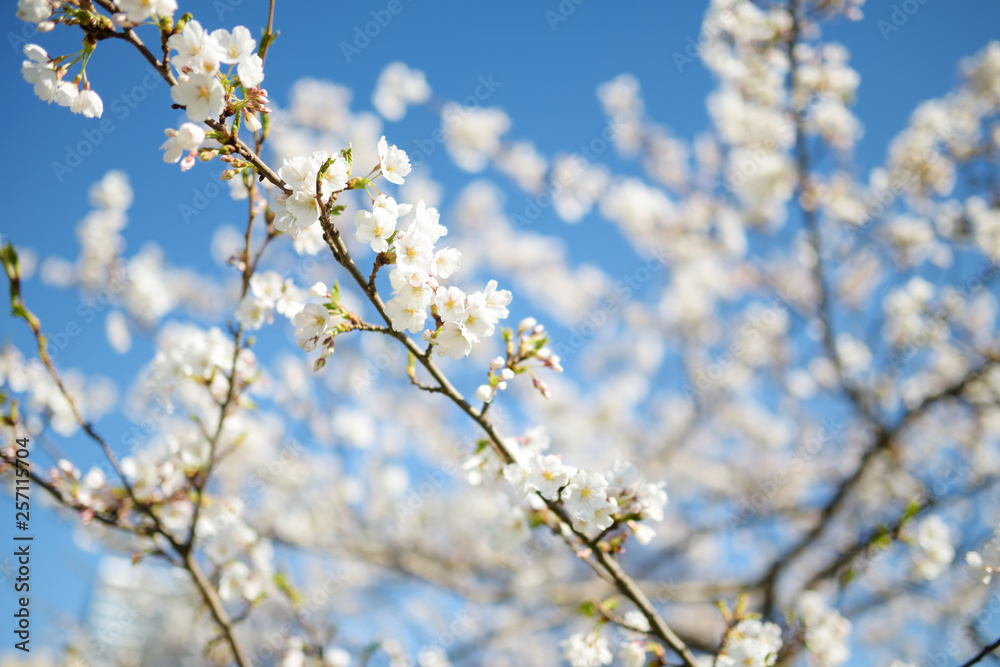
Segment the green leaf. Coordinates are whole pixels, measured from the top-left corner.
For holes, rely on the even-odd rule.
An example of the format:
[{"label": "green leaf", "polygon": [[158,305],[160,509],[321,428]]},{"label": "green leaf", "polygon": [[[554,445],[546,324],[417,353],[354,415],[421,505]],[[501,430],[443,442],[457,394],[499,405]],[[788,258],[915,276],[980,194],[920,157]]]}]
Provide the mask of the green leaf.
[{"label": "green leaf", "polygon": [[590,618],[596,615],[598,610],[596,605],[591,601],[585,601],[578,606],[578,611],[586,617]]},{"label": "green leaf", "polygon": [[922,504],[917,500],[913,500],[908,505],[900,522],[902,524],[906,523],[914,517],[920,511]]},{"label": "green leaf", "polygon": [[715,605],[720,612],[723,617],[724,621],[729,624],[733,621],[733,616],[727,601],[723,599],[718,599],[720,600],[716,600]]},{"label": "green leaf", "polygon": [[889,531],[885,526],[880,526],[876,534],[871,541],[871,544],[881,550],[887,549],[892,544],[892,538]]},{"label": "green leaf", "polygon": [[7,273],[10,278],[19,277],[19,260],[14,246],[9,242],[0,250],[0,259]]},{"label": "green leaf", "polygon": [[369,661],[374,654],[381,646],[381,642],[375,641],[364,649],[359,658],[359,665],[363,666]]}]

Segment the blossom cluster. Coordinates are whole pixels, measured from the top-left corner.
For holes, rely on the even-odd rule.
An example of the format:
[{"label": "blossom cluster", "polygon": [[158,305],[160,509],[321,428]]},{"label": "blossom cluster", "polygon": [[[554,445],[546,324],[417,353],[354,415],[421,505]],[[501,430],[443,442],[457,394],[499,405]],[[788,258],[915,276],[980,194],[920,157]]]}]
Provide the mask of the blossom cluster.
[{"label": "blossom cluster", "polygon": [[241,301],[235,314],[237,322],[247,330],[258,330],[264,323],[272,321],[274,312],[292,319],[304,308],[306,292],[295,286],[291,279],[284,278],[277,271],[267,271],[253,274],[250,279],[248,292]]},{"label": "blossom cluster", "polygon": [[380,114],[388,120],[395,121],[401,120],[405,115],[408,105],[425,103],[429,98],[431,91],[423,72],[410,68],[402,62],[394,62],[387,65],[380,74],[376,82],[376,87],[372,97],[372,102]]},{"label": "blossom cluster", "polygon": [[231,382],[243,385],[251,384],[258,374],[255,354],[248,348],[242,348],[236,356],[236,372],[233,378],[228,377],[234,358],[234,341],[216,326],[207,330],[192,324],[170,322],[162,328],[157,339],[157,353],[149,366],[147,384],[172,408],[172,399],[178,395],[184,404],[194,409],[216,411],[229,392]]},{"label": "blossom cluster", "polygon": [[[77,432],[80,426],[72,407],[63,394],[62,388],[58,386],[39,359],[26,359],[16,347],[8,344],[0,348],[0,393],[26,394],[24,405],[29,433],[41,433],[47,426],[62,437],[68,437]],[[62,379],[64,388],[73,399],[76,408],[85,419],[96,419],[111,411],[117,400],[117,393],[114,383],[107,378],[99,375],[88,377],[76,371],[64,373]]]},{"label": "blossom cluster", "polygon": [[574,667],[596,667],[612,663],[613,657],[607,639],[596,630],[585,634],[575,634],[562,641],[563,657]]},{"label": "blossom cluster", "polygon": [[826,667],[834,667],[846,661],[850,655],[848,642],[852,624],[834,609],[828,607],[822,596],[816,591],[808,590],[801,593],[796,600],[795,607],[797,615],[805,630],[805,644],[808,650],[815,655],[819,663]]},{"label": "blossom cluster", "polygon": [[914,549],[913,558],[916,571],[921,577],[927,580],[935,579],[945,572],[954,559],[955,552],[952,543],[948,526],[940,516],[932,515],[921,521],[916,527],[912,540]]},{"label": "blossom cluster", "polygon": [[[276,215],[274,227],[296,238],[302,230],[316,224],[320,218],[320,204],[317,200],[317,179],[319,179],[325,206],[338,193],[346,189],[350,175],[351,165],[345,156],[332,156],[322,151],[317,151],[309,156],[301,156],[285,160],[277,173],[291,189],[291,193],[281,193],[277,195],[272,205]],[[320,175],[320,170],[325,164],[326,168]]]},{"label": "blossom cluster", "polygon": [[[259,88],[264,76],[262,59],[257,50],[257,42],[245,26],[236,26],[231,32],[223,29],[208,32],[197,20],[190,19],[171,24],[169,20],[177,8],[176,0],[126,0],[117,4],[121,11],[113,16],[111,21],[96,14],[88,15],[87,20],[103,30],[112,31],[115,26],[130,28],[156,17],[168,19],[161,27],[166,46],[174,54],[169,61],[177,72],[177,79],[171,90],[172,101],[184,108],[189,121],[177,129],[166,129],[168,139],[162,146],[165,162],[181,162],[182,170],[189,169],[194,164],[195,153],[206,138],[205,131],[196,124],[210,118],[219,120],[232,102],[229,115],[236,115],[253,133],[263,126],[257,115],[270,113],[266,91]],[[22,65],[22,75],[42,100],[68,107],[74,112],[91,118],[103,115],[103,100],[91,87],[86,74],[86,66],[96,47],[93,42],[85,42],[82,50],[76,54],[52,58],[41,46],[29,44],[24,47],[25,60]],[[51,30],[57,22],[80,22],[80,17],[70,10],[53,18],[53,11],[59,4],[41,0],[19,0],[17,15],[23,20],[37,24],[40,29]],[[65,76],[76,62],[81,64],[80,74],[70,81]],[[237,101],[233,96],[237,82],[243,91],[243,99]],[[222,65],[230,65],[229,72],[222,73]],[[237,75],[230,78],[234,67]]]},{"label": "blossom cluster", "polygon": [[[256,41],[245,26],[236,26],[232,32],[221,29],[208,33],[198,21],[192,19],[186,23],[181,31],[170,36],[167,40],[167,47],[176,52],[171,61],[178,72],[177,85],[172,87],[171,96],[175,103],[184,107],[189,120],[196,122],[218,117],[225,110],[228,94],[222,80],[220,68],[223,64],[237,67],[237,79],[246,90],[257,88],[264,78],[263,61],[256,51]],[[251,130],[259,129],[260,125],[251,114],[244,114]]]},{"label": "blossom cluster", "polygon": [[132,345],[132,328],[149,329],[182,307],[201,315],[222,313],[224,289],[210,277],[185,267],[171,266],[165,263],[163,250],[153,242],[144,243],[132,256],[123,256],[126,246],[124,232],[129,222],[128,211],[135,195],[125,172],[111,170],[91,186],[88,197],[93,207],[77,225],[76,234],[79,244],[79,256],[73,261],[51,254],[40,263],[40,276],[46,284],[61,288],[78,287],[87,307],[79,312],[86,324],[107,308],[105,327],[108,340],[115,352],[126,353]]},{"label": "blossom cluster", "polygon": [[[499,108],[442,103],[442,141],[457,167],[476,174],[491,166],[534,195],[511,224],[498,188],[478,179],[457,198],[450,247],[441,246],[440,187],[384,138],[378,115],[349,111],[350,89],[307,79],[296,85],[289,117],[324,134],[315,139],[287,125],[270,134],[289,192],[255,201],[300,254],[326,249],[321,213],[340,214],[334,199],[347,190],[371,191],[372,206],[353,214],[353,238],[376,253],[371,284],[385,266],[393,293],[384,308],[393,331],[420,334],[438,354],[459,358],[500,328],[508,354],[494,358],[476,398],[490,404],[517,374],[542,367],[561,371],[561,358],[579,352],[581,370],[601,380],[576,387],[555,381],[552,401],[538,403],[555,439],[573,443],[575,457],[601,456],[611,436],[627,438],[636,451],[671,453],[648,461],[643,474],[673,474],[689,508],[700,498],[735,500],[756,481],[775,479],[796,443],[794,418],[757,401],[774,392],[758,384],[778,378],[778,392],[821,401],[844,385],[863,399],[867,412],[893,411],[919,405],[927,386],[959,376],[970,364],[950,336],[963,326],[979,350],[993,347],[996,299],[978,286],[976,307],[953,306],[954,287],[928,283],[919,264],[950,265],[952,244],[978,249],[994,263],[1000,243],[1000,216],[989,194],[933,202],[959,192],[964,160],[995,154],[1000,135],[990,118],[1000,103],[1000,46],[993,44],[963,64],[964,84],[957,93],[920,107],[866,188],[848,170],[819,160],[803,174],[792,155],[799,129],[846,157],[863,132],[851,109],[859,79],[841,45],[819,43],[816,15],[843,13],[856,20],[861,0],[835,0],[802,15],[795,44],[789,10],[740,0],[713,0],[698,49],[722,84],[709,103],[715,131],[685,143],[648,118],[637,77],[622,74],[597,88],[609,126],[601,139],[625,157],[638,157],[646,176],[615,176],[598,158],[604,147],[546,158],[527,140],[505,141],[512,120]],[[317,443],[349,445],[374,460],[369,490],[332,457],[310,452],[306,464],[267,477],[255,514],[206,496],[196,533],[224,602],[254,602],[274,584],[267,534],[294,545],[360,551],[377,561],[409,566],[392,549],[451,564],[483,543],[480,514],[496,526],[490,542],[508,549],[530,538],[530,527],[551,519],[545,504],[557,504],[588,539],[626,526],[641,544],[655,535],[643,519],[662,520],[667,499],[663,484],[643,483],[634,466],[618,464],[601,473],[569,466],[549,451],[549,437],[538,429],[504,443],[515,461],[506,466],[487,441],[467,465],[470,479],[505,476],[517,494],[477,490],[458,517],[437,476],[417,490],[412,469],[389,462],[407,438],[415,438],[422,454],[455,439],[424,402],[399,399],[392,381],[365,387],[365,406],[316,400],[315,390],[338,394],[353,379],[399,358],[380,354],[395,336],[362,336],[361,353],[314,385],[300,355],[280,358],[272,397],[282,415],[303,420]],[[210,470],[215,491],[237,492],[252,473],[251,454],[272,462],[275,453],[251,441],[277,442],[288,423],[274,415],[251,420],[242,391],[266,372],[221,330],[171,323],[161,329],[145,389],[183,403],[196,419],[157,418],[151,443],[123,459],[124,474],[169,529],[180,534],[194,519],[191,482]],[[160,26],[180,82],[172,94],[189,119],[167,133],[163,159],[186,168],[221,151],[205,144],[223,137],[200,126],[229,118],[255,131],[267,109],[262,63],[248,29],[208,32],[194,20],[165,21],[177,9],[174,0],[118,0],[113,25],[127,28],[151,20]],[[126,181],[110,176],[97,189],[98,208],[79,228],[82,253],[76,265],[50,258],[42,266],[46,282],[102,287],[119,266],[128,267],[122,307],[108,317],[109,340],[121,352],[130,328],[153,328],[184,298],[185,289],[154,246],[125,261],[124,212],[132,195]],[[944,441],[976,453],[975,475],[996,468],[987,446],[997,435],[991,413],[998,376],[995,371],[953,393],[980,423],[970,426],[964,416],[921,419],[920,428],[900,430],[895,456],[871,458],[884,474],[866,474],[856,488],[862,506],[919,491],[911,466]],[[234,318],[247,333],[282,315],[292,322],[299,347],[329,356],[337,333],[368,326],[342,304],[338,286],[316,283],[308,292],[277,271],[261,271],[248,280]],[[571,262],[562,239],[522,228],[550,208],[557,218],[578,223],[594,211],[614,223],[638,250],[662,243],[671,252],[619,281],[596,266]],[[864,248],[822,268],[823,251],[803,232],[788,230],[790,253],[751,263],[765,234],[747,237],[747,227],[783,225],[797,192],[804,210],[814,205],[821,238],[834,241],[830,222],[878,227],[866,242],[890,245],[889,254]],[[17,393],[30,391],[28,429],[71,432],[79,426],[55,383],[34,377],[44,369],[7,347],[0,354],[0,383]],[[567,347],[548,346],[546,329],[529,317],[512,332],[502,328],[511,296],[493,280],[472,294],[446,282],[469,267],[497,269],[568,325],[590,320]],[[893,346],[930,346],[930,364],[914,378],[877,378],[880,349],[842,316],[831,322],[813,311],[826,278],[831,307],[872,308]],[[795,599],[796,637],[820,664],[834,666],[847,660],[850,623],[812,590]],[[73,63],[29,45],[23,74],[42,98],[97,117],[103,105],[83,75],[71,83],[66,73]],[[726,634],[717,665],[772,666],[782,646],[778,626],[738,615]],[[380,75],[371,101],[381,117],[392,122],[431,97],[424,73],[393,62]],[[919,577],[943,576],[955,556],[949,526],[933,515],[905,533]],[[62,460],[50,477],[65,497],[94,511],[113,511],[123,498],[98,468],[84,474]],[[678,514],[662,540],[689,558],[712,549],[737,582],[744,577],[723,535]],[[686,371],[711,362],[712,397],[660,393],[667,338],[678,343]],[[803,465],[798,475],[775,487],[771,507],[801,508],[820,499],[812,492],[839,472]],[[614,650],[601,624],[561,644],[572,665],[610,664]],[[353,522],[375,528],[407,490],[423,513],[382,544]],[[1000,568],[1000,537],[965,555],[969,573],[986,584]],[[866,431],[852,426],[819,443],[849,464]],[[768,549],[746,550],[753,569],[790,534],[740,530],[739,539]],[[66,383],[88,420],[103,399],[98,386],[66,373]],[[46,30],[60,2],[18,0],[18,15]],[[628,667],[643,665],[652,640],[626,634],[617,659]],[[252,196],[253,168],[234,154],[228,157],[234,195]],[[752,290],[773,288],[785,303],[765,309],[767,326],[756,327]],[[546,574],[497,553],[495,564],[510,566],[522,591]],[[305,665],[320,652],[292,635],[282,665]],[[845,533],[876,513],[845,511],[830,519],[831,532]],[[795,345],[800,331],[818,341],[833,326],[831,352]],[[199,427],[216,425],[222,434],[218,460]],[[371,185],[375,173],[401,188],[398,200]],[[719,327],[718,320],[735,309],[748,327]],[[919,273],[883,276],[887,261]],[[368,176],[352,175],[353,163],[372,164],[379,162]],[[336,491],[315,496],[307,489],[333,480]],[[625,624],[648,631],[644,617],[628,613]],[[627,535],[623,532],[598,545],[615,551]],[[211,281],[192,280],[200,292],[219,294]],[[420,663],[445,660],[443,651],[427,650]],[[689,626],[712,629],[695,608]],[[723,360],[716,354],[727,333],[734,335]],[[805,316],[805,328],[792,323],[794,310]],[[642,285],[657,302],[639,302]],[[351,138],[356,149],[336,153]],[[249,257],[231,261],[246,271]]]},{"label": "blossom cluster", "polygon": [[545,327],[529,316],[519,323],[516,332],[504,329],[504,338],[507,345],[507,357],[494,357],[489,366],[488,383],[480,386],[476,392],[477,398],[487,403],[491,402],[498,391],[506,390],[507,382],[516,375],[527,372],[532,375],[534,387],[545,397],[549,399],[550,395],[547,384],[535,375],[533,369],[543,367],[550,369],[556,372],[562,372],[561,360],[547,345],[549,339]]},{"label": "blossom cluster", "polygon": [[668,500],[663,483],[642,483],[637,466],[618,459],[606,474],[581,470],[565,464],[559,456],[543,453],[549,446],[548,438],[532,434],[523,443],[511,442],[517,460],[503,467],[502,472],[505,479],[514,486],[517,494],[522,499],[537,502],[536,494],[546,501],[561,501],[573,520],[573,528],[590,538],[595,538],[620,521],[626,521],[640,543],[647,544],[656,533],[650,528],[635,521],[641,519],[663,520],[665,506]]},{"label": "blossom cluster", "polygon": [[968,551],[965,556],[966,570],[971,577],[985,585],[989,584],[995,574],[1000,573],[1000,526],[998,526],[992,539],[986,542],[979,551]]},{"label": "blossom cluster", "polygon": [[54,102],[60,106],[69,107],[71,111],[89,118],[100,117],[103,113],[103,101],[95,91],[91,90],[89,82],[83,79],[83,89],[79,90],[79,80],[67,81],[63,79],[68,70],[68,66],[60,65],[58,60],[51,59],[43,48],[33,44],[29,44],[24,47],[23,51],[28,60],[23,62],[21,71],[25,80],[33,85],[34,93],[42,100],[49,103]]},{"label": "blossom cluster", "polygon": [[[509,291],[498,289],[496,281],[490,280],[485,289],[469,294],[457,287],[442,285],[441,281],[449,278],[461,267],[461,253],[455,248],[434,249],[441,237],[447,234],[447,228],[441,224],[438,211],[421,200],[415,205],[399,203],[389,195],[378,193],[372,199],[372,210],[357,210],[353,219],[356,241],[367,243],[378,256],[376,268],[382,263],[393,265],[389,277],[394,295],[384,305],[394,329],[424,335],[440,355],[462,358],[471,352],[473,345],[494,334],[498,321],[507,317],[511,295]],[[272,206],[276,214],[275,227],[295,238],[316,225],[323,212],[320,207],[328,208],[339,194],[347,189],[369,189],[373,173],[391,183],[401,185],[411,169],[406,152],[387,142],[384,136],[378,142],[379,163],[365,179],[351,178],[353,162],[350,150],[334,157],[320,150],[311,155],[285,159],[278,173],[292,191],[277,195]],[[316,340],[332,322],[319,305],[313,303],[298,314],[299,344],[305,348],[304,340]],[[437,325],[433,330],[425,330],[429,307]],[[246,313],[259,310],[266,317],[264,310],[254,306],[258,300],[246,304]],[[399,221],[413,212],[413,218],[403,227]]]},{"label": "blossom cluster", "polygon": [[[496,280],[490,280],[483,291],[467,293],[455,286],[444,286],[441,281],[449,278],[461,267],[461,252],[448,246],[436,250],[435,245],[449,231],[441,223],[438,211],[421,200],[416,205],[400,204],[391,196],[380,193],[373,198],[371,211],[358,210],[353,218],[356,240],[367,244],[394,267],[388,276],[394,293],[384,306],[394,329],[423,335],[435,348],[438,355],[459,359],[469,354],[474,343],[479,343],[494,334],[498,322],[509,315],[508,307],[512,297],[510,291],[497,289]],[[408,155],[382,138],[378,143],[379,172],[388,182],[400,184],[410,171]],[[425,331],[429,307],[437,325],[433,330]],[[412,211],[413,219],[403,228],[399,221]]]},{"label": "blossom cluster", "polygon": [[783,645],[780,627],[774,623],[751,619],[740,620],[727,634],[722,653],[718,657],[717,664],[727,667],[738,665],[748,667],[772,667],[776,662],[778,653]]}]

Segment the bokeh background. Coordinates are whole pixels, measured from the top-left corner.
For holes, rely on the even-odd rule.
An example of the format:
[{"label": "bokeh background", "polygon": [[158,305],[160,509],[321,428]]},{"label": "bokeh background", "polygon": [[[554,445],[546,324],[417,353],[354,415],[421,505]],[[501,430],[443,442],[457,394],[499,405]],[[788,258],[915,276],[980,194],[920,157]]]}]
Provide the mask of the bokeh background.
[{"label": "bokeh background", "polygon": [[[411,151],[439,125],[435,100],[464,100],[486,79],[497,84],[483,105],[503,107],[514,123],[507,137],[527,137],[545,155],[574,150],[602,132],[604,124],[596,86],[626,71],[642,84],[647,114],[686,139],[710,126],[704,102],[714,82],[698,58],[679,66],[675,54],[685,54],[698,36],[705,6],[700,2],[617,3],[561,1],[479,3],[400,0],[402,10],[367,43],[354,41],[359,31],[386,3],[277,2],[275,26],[281,33],[268,55],[265,83],[274,107],[287,107],[292,84],[303,76],[336,82],[353,90],[352,111],[369,111],[376,78],[388,63],[399,60],[425,72],[434,94],[431,104],[411,109],[400,122],[382,122],[389,141]],[[0,17],[6,43],[0,75],[2,81],[5,155],[1,167],[7,192],[0,227],[3,238],[40,256],[75,257],[79,245],[72,229],[87,210],[87,188],[110,169],[127,171],[135,194],[125,235],[129,252],[155,240],[170,260],[212,276],[227,272],[210,250],[219,224],[242,224],[244,206],[224,196],[207,199],[207,206],[185,221],[184,204],[194,204],[219,172],[201,165],[186,174],[161,161],[162,128],[176,127],[184,113],[169,108],[167,88],[124,43],[101,43],[88,70],[93,87],[101,94],[111,130],[103,133],[98,123],[39,102],[19,74],[24,42],[40,43],[51,53],[75,50],[67,29],[40,36],[14,17],[12,5]],[[862,20],[825,27],[825,37],[845,44],[862,79],[855,111],[866,131],[853,152],[861,174],[884,161],[888,143],[920,101],[946,93],[955,83],[957,63],[999,36],[1000,5],[991,0],[924,0],[902,25],[888,33],[879,22],[889,21],[897,3],[869,0]],[[65,621],[86,616],[103,553],[34,500],[33,588],[34,646],[60,646]],[[58,364],[108,376],[124,393],[136,371],[153,353],[153,343],[138,336],[127,354],[112,353],[107,344],[101,315],[57,353]],[[567,225],[550,209],[542,211],[536,230],[564,237],[574,262],[598,262],[614,275],[634,263],[634,255],[614,228],[591,213],[577,225]],[[258,0],[185,3],[209,29],[245,24],[255,34],[266,18],[266,4]],[[35,276],[24,285],[30,305],[52,331],[77,318],[78,293],[46,286]],[[422,169],[443,187],[440,205],[446,225],[453,196],[475,177],[458,169],[439,146]],[[21,322],[3,318],[0,337],[28,351],[32,345]],[[93,459],[92,445],[78,434],[58,444],[77,461]],[[1,617],[9,618],[12,597],[9,556],[0,556],[3,569]],[[113,441],[131,425],[114,411],[99,423]],[[498,176],[513,213],[523,205],[525,195]],[[602,158],[617,174],[637,171],[608,151]],[[3,494],[0,516],[13,514],[10,494]],[[515,302],[514,316],[532,313],[532,303]]]}]

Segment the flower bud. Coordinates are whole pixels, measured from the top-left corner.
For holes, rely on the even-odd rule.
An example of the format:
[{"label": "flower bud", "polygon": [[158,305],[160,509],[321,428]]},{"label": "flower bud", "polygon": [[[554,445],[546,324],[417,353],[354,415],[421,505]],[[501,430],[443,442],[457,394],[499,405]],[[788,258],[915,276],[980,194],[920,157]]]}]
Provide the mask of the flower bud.
[{"label": "flower bud", "polygon": [[476,396],[478,399],[488,403],[492,400],[493,396],[493,389],[488,385],[483,384],[479,386],[476,391]]},{"label": "flower bud", "polygon": [[507,363],[503,357],[498,356],[491,361],[489,366],[491,371],[496,371],[503,367]]},{"label": "flower bud", "polygon": [[654,529],[649,526],[630,520],[628,524],[639,543],[644,545],[648,544],[656,534]]},{"label": "flower bud", "polygon": [[535,318],[529,317],[524,319],[519,323],[518,328],[518,334],[521,334],[534,328],[537,324],[537,320]]},{"label": "flower bud", "polygon": [[534,385],[547,400],[551,397],[550,393],[546,384],[535,377],[534,381]]}]

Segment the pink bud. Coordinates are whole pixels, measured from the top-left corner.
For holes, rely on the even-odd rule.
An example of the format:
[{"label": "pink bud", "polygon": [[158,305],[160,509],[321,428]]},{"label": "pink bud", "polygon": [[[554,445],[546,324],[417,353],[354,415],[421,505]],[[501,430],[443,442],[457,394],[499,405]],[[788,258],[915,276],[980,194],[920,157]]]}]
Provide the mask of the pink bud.
[{"label": "pink bud", "polygon": [[534,378],[534,385],[540,392],[543,396],[548,399],[550,398],[550,394],[546,384],[537,378]]}]

